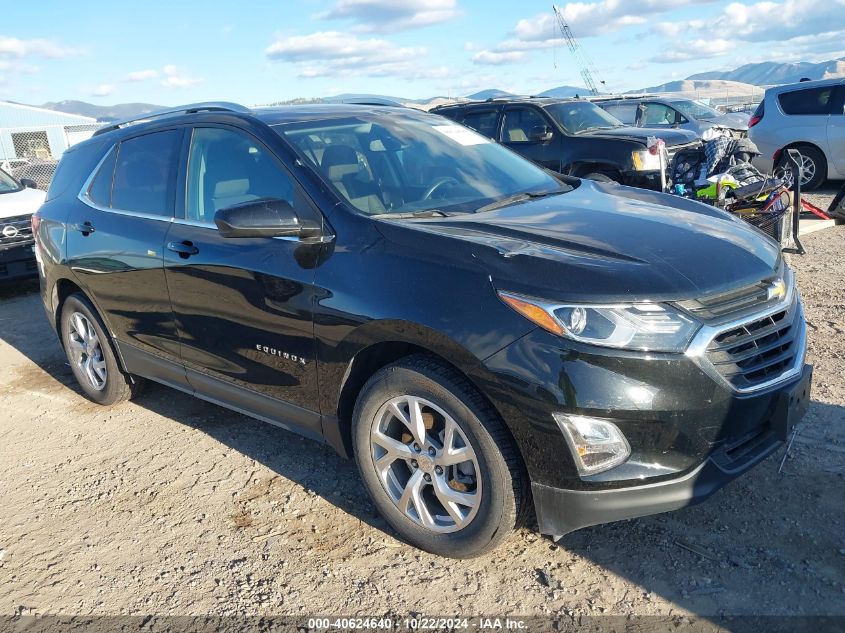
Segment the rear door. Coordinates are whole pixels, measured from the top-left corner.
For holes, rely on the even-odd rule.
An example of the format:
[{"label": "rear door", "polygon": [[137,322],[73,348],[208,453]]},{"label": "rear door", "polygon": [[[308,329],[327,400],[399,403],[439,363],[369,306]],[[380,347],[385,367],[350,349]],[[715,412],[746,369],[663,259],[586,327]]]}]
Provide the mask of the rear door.
[{"label": "rear door", "polygon": [[179,344],[164,276],[163,263],[164,240],[174,214],[174,196],[179,152],[183,131],[180,127],[138,135],[124,139],[109,150],[79,196],[80,203],[73,208],[68,221],[67,248],[69,263],[81,286],[94,301],[113,333],[129,370],[182,386],[185,381],[180,361]]},{"label": "rear door", "polygon": [[[561,170],[561,162],[560,149],[562,138],[560,131],[552,123],[538,108],[516,105],[505,107],[502,118],[500,134],[500,142],[541,166],[557,171]],[[538,141],[537,134],[545,130],[552,133],[551,139],[546,141]]]},{"label": "rear door", "polygon": [[307,434],[319,434],[315,349],[313,319],[315,261],[322,245],[291,238],[222,238],[213,220],[217,209],[262,198],[288,200],[300,216],[322,221],[284,165],[261,141],[243,130],[222,126],[195,127],[188,144],[184,184],[180,191],[184,212],[172,224],[165,244],[165,274],[182,343],[181,352],[189,382],[200,395],[286,426],[288,422]]},{"label": "rear door", "polygon": [[828,122],[829,159],[840,176],[845,178],[845,84],[841,84],[838,88],[834,101],[832,112]]}]

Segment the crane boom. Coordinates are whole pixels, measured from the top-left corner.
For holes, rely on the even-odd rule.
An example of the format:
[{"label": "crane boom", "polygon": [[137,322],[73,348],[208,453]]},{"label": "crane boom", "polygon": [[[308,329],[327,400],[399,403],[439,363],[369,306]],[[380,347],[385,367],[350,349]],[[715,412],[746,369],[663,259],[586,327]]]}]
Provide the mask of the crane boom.
[{"label": "crane boom", "polygon": [[[580,73],[587,87],[593,95],[598,95],[599,91],[594,77],[598,77],[598,71],[574,35],[559,9],[552,4],[554,13],[556,17],[558,27],[568,47],[572,53],[579,68]],[[599,78],[599,82],[603,85],[606,83]]]}]

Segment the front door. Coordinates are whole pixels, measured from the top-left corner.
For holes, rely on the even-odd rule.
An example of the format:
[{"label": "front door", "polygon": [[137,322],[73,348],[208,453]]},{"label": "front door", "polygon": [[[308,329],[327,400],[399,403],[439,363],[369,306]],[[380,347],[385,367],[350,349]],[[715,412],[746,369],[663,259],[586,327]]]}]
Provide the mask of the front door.
[{"label": "front door", "polygon": [[[302,217],[320,220],[283,165],[268,148],[248,133],[228,127],[199,127],[193,130],[187,162],[184,218],[174,220],[165,240],[165,273],[181,342],[181,353],[189,381],[198,394],[283,424],[288,421],[301,430],[319,432],[315,348],[313,329],[313,253],[307,252],[321,247],[290,238],[222,238],[214,223],[214,214],[222,208],[263,198],[287,200]],[[279,400],[293,406],[280,408]]]},{"label": "front door", "polygon": [[[541,166],[557,171],[561,170],[560,149],[561,135],[538,109],[525,106],[506,107],[503,115],[501,127],[501,143],[505,145]],[[540,136],[544,131],[553,133],[551,139],[540,140]]]}]

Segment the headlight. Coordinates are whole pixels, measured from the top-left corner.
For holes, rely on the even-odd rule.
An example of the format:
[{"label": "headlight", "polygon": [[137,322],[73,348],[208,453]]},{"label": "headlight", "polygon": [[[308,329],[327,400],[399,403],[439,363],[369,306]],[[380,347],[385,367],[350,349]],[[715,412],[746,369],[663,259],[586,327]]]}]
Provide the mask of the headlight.
[{"label": "headlight", "polygon": [[632,160],[635,171],[659,171],[661,168],[660,152],[653,153],[648,149],[636,150],[632,152]]},{"label": "headlight", "polygon": [[668,305],[649,303],[609,305],[561,305],[500,291],[498,296],[509,306],[539,326],[555,334],[581,342],[608,347],[648,351],[683,352],[700,324]]}]

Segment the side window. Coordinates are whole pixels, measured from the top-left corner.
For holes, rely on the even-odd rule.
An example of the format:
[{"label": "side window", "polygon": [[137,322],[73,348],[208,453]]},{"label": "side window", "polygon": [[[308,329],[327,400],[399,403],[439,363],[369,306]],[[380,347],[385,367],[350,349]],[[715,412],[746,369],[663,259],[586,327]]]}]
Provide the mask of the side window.
[{"label": "side window", "polygon": [[122,141],[118,148],[111,195],[111,207],[115,209],[167,216],[172,216],[172,200],[169,194],[173,189],[177,168],[178,154],[181,137],[181,130],[169,130],[144,135]]},{"label": "side window", "polygon": [[543,116],[533,109],[527,108],[519,108],[517,109],[507,109],[504,116],[502,140],[507,143],[532,142],[532,130],[539,127],[549,127]]},{"label": "side window", "polygon": [[285,200],[294,206],[294,189],[292,181],[266,149],[251,136],[231,130],[218,128],[198,128],[193,131],[187,173],[186,219],[213,224],[215,211],[240,203],[266,198]]},{"label": "side window", "polygon": [[624,103],[620,104],[610,104],[606,105],[600,104],[602,108],[610,114],[618,119],[622,122],[628,125],[635,125],[638,105],[637,103]]},{"label": "side window", "polygon": [[643,126],[653,126],[674,125],[676,118],[676,111],[672,108],[663,104],[653,103],[642,103],[643,113]]},{"label": "side window", "polygon": [[779,95],[778,99],[783,112],[788,115],[824,115],[831,114],[833,104],[834,86],[823,87],[786,92]]},{"label": "side window", "polygon": [[498,114],[497,110],[474,111],[465,114],[461,120],[463,124],[490,138],[496,138],[496,125]]},{"label": "side window", "polygon": [[117,149],[113,147],[103,161],[88,190],[88,197],[94,202],[102,207],[111,207],[111,202],[112,186],[117,154]]}]

